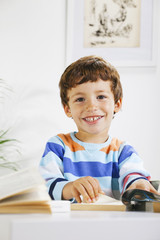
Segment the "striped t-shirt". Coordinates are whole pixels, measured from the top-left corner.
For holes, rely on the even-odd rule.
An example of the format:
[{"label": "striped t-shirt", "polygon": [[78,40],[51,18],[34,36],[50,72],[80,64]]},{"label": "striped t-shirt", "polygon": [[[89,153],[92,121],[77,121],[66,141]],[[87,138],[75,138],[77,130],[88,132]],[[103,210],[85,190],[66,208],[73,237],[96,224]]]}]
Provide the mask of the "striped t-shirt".
[{"label": "striped t-shirt", "polygon": [[43,156],[40,163],[40,171],[43,177],[46,181],[46,186],[47,184],[49,194],[53,200],[61,200],[63,187],[69,182],[73,181],[81,177],[88,176],[95,178],[99,181],[101,188],[107,195],[119,199],[121,194],[126,188],[130,184],[135,180],[140,178],[149,179],[150,177],[149,173],[144,169],[142,160],[138,155],[132,146],[115,138],[111,138],[110,135],[106,142],[101,144],[89,143],[83,142],[77,139],[75,133],[64,134],[60,134],[51,138],[47,143]]}]

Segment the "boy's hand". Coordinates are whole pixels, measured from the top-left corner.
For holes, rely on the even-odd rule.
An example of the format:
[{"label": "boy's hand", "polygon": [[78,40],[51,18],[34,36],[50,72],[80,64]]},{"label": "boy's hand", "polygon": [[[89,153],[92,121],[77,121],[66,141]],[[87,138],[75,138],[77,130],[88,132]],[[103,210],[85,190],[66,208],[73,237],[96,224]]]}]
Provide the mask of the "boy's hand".
[{"label": "boy's hand", "polygon": [[88,203],[94,202],[99,199],[98,198],[99,193],[103,193],[100,187],[98,180],[92,177],[88,176],[87,177],[83,177],[76,180],[65,185],[64,189],[63,190],[63,199],[69,199],[74,197],[78,203],[81,203],[82,201],[80,197],[82,194],[83,200],[83,202]]},{"label": "boy's hand", "polygon": [[157,194],[159,194],[156,190],[151,184],[150,182],[144,179],[140,179],[138,180],[137,180],[130,185],[126,190],[135,189],[140,189],[151,192]]}]

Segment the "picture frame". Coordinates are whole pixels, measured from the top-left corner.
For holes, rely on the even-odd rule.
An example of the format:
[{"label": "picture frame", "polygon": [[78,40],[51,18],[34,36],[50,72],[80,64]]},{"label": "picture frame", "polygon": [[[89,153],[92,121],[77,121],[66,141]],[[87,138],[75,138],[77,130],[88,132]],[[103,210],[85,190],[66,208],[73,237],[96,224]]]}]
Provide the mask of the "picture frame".
[{"label": "picture frame", "polygon": [[97,55],[102,57],[108,61],[112,64],[117,67],[155,67],[156,65],[158,40],[158,35],[156,29],[158,28],[157,13],[157,0],[137,0],[141,1],[140,24],[140,43],[139,47],[84,47],[84,2],[89,0],[67,0],[67,4],[66,39],[66,57],[65,62],[67,66],[81,57],[91,55]]}]

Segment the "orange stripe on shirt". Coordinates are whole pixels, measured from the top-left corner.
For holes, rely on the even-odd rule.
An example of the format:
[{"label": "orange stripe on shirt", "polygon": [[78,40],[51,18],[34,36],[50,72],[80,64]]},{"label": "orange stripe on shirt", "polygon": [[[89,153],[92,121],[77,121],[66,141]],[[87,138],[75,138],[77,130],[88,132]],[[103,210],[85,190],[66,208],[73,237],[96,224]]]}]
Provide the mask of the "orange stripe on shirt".
[{"label": "orange stripe on shirt", "polygon": [[57,135],[61,138],[65,145],[69,147],[72,152],[75,152],[81,150],[85,150],[85,148],[77,143],[73,141],[70,135],[71,134],[59,134]]},{"label": "orange stripe on shirt", "polygon": [[109,146],[108,144],[108,146],[101,149],[99,150],[106,153],[107,154],[109,154],[110,151],[118,151],[120,146],[123,142],[117,139],[118,138],[113,138],[110,144]]}]

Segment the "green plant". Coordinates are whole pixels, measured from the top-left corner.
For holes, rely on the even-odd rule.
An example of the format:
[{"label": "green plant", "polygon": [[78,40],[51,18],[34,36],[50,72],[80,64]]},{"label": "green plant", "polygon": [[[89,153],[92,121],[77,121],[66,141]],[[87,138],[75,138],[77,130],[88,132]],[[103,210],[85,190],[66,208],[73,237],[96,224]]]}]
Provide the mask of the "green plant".
[{"label": "green plant", "polygon": [[[15,139],[8,137],[9,130],[3,130],[1,128],[0,132],[0,168],[6,168],[11,169],[15,171],[18,170],[18,165],[12,158],[12,154],[15,152],[19,152],[17,148],[16,143],[19,142]],[[4,98],[4,96],[8,94],[11,90],[5,83],[1,78],[0,81],[0,102],[2,105]]]},{"label": "green plant", "polygon": [[[16,139],[10,139],[6,137],[6,135],[8,131],[0,131],[0,167],[7,168],[17,171],[18,170],[18,166],[16,162],[13,162],[9,160],[8,159],[6,152],[5,154],[6,150],[8,154],[8,152],[7,148],[10,148],[10,150],[14,148],[17,141]],[[18,151],[17,149],[16,151]]]}]

